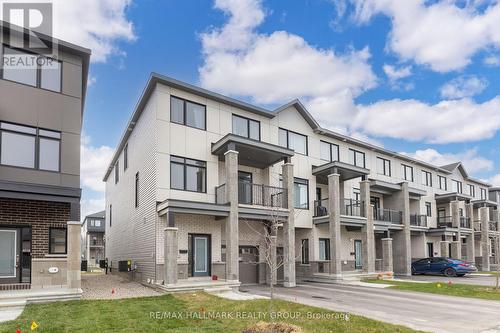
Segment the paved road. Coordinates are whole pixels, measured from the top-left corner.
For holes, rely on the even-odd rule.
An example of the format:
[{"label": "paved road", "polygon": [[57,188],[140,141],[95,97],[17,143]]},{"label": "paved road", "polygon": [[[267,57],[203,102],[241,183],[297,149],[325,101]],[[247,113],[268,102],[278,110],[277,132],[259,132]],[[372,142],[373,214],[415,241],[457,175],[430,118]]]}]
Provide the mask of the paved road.
[{"label": "paved road", "polygon": [[[500,331],[500,302],[420,293],[407,292],[369,287],[333,284],[307,283],[294,288],[276,288],[276,296],[282,299],[342,312],[347,312],[383,321],[406,326],[415,329],[430,332],[486,332],[491,333]],[[241,289],[260,295],[269,295],[266,286],[246,286]]]},{"label": "paved road", "polygon": [[[468,275],[461,277],[449,277],[430,275],[416,275],[412,276],[410,280],[419,281],[441,282],[445,282],[452,281],[453,283],[468,284],[488,286],[494,286],[496,282],[496,277],[489,275],[477,275],[471,274],[473,275]],[[398,279],[410,279],[410,278],[398,277]]]}]

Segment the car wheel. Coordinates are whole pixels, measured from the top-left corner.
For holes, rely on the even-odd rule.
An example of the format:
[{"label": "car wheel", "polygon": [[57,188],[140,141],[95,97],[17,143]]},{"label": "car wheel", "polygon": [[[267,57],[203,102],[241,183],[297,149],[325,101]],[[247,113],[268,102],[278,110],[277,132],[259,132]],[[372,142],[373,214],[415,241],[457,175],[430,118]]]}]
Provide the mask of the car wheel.
[{"label": "car wheel", "polygon": [[452,268],[448,268],[444,270],[444,274],[446,277],[450,277],[457,276],[456,271]]}]

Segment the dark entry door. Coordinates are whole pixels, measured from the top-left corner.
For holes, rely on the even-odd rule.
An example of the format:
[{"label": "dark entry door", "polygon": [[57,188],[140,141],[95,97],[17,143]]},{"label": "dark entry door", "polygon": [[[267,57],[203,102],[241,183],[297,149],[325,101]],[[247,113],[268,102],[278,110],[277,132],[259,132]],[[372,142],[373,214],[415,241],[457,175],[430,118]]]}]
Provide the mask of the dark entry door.
[{"label": "dark entry door", "polygon": [[194,234],[189,235],[190,240],[189,253],[189,261],[191,276],[195,277],[200,276],[210,276],[211,254],[211,242],[210,235]]},{"label": "dark entry door", "polygon": [[433,256],[434,258],[434,251],[433,244],[434,243],[431,242],[427,243],[427,249],[428,257],[432,258]]},{"label": "dark entry door", "polygon": [[20,229],[1,228],[0,231],[0,283],[8,284],[21,282],[21,271],[20,258],[21,254]]},{"label": "dark entry door", "polygon": [[239,246],[239,255],[240,259],[239,263],[240,281],[243,284],[258,284],[259,255],[258,248],[254,246]]},{"label": "dark entry door", "polygon": [[363,265],[362,250],[362,241],[360,240],[356,240],[354,241],[355,263],[355,268],[357,269],[361,269]]},{"label": "dark entry door", "polygon": [[239,203],[246,204],[252,204],[252,174],[247,172],[239,171],[238,174],[238,186]]}]

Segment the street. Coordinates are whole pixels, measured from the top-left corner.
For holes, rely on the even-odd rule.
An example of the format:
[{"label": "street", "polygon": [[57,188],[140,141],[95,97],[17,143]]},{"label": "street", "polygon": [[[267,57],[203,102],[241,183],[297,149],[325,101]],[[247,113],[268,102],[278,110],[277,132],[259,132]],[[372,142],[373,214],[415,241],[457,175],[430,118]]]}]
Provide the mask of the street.
[{"label": "street", "polygon": [[[295,288],[275,288],[276,297],[282,299],[341,312],[347,312],[391,323],[403,325],[414,329],[432,332],[500,332],[500,302],[421,293],[415,293],[369,287],[334,284],[308,283],[299,285]],[[264,286],[243,286],[241,290],[261,295],[268,295],[268,289]]]}]

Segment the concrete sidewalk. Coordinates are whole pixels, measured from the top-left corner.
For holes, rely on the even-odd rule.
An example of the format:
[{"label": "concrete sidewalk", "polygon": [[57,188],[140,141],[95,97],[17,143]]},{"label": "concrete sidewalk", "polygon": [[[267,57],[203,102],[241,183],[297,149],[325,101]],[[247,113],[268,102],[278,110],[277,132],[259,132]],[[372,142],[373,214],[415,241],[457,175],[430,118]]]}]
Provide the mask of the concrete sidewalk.
[{"label": "concrete sidewalk", "polygon": [[[345,312],[429,332],[449,333],[464,332],[500,332],[500,301],[494,301],[421,293],[348,285],[309,283],[300,285],[296,288],[276,288],[275,293],[277,298],[340,312]],[[247,286],[239,288],[259,295],[269,296],[266,286]]]}]

